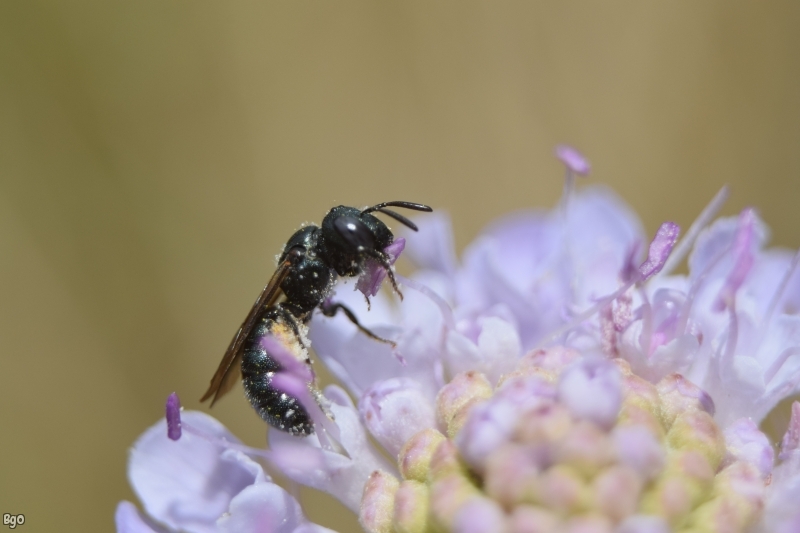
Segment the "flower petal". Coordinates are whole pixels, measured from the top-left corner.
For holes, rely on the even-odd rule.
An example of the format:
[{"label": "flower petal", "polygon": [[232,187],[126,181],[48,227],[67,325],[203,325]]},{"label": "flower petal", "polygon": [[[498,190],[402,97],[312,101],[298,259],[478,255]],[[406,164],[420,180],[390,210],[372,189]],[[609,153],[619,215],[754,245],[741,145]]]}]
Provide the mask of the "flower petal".
[{"label": "flower petal", "polygon": [[392,456],[397,456],[402,446],[415,434],[425,429],[437,427],[434,408],[431,402],[424,394],[416,381],[405,378],[395,378],[375,383],[359,400],[359,412],[368,430]]},{"label": "flower petal", "polygon": [[303,515],[298,502],[282,488],[272,483],[258,483],[248,486],[231,501],[229,512],[218,520],[217,525],[221,533],[258,533],[264,531],[276,533],[292,533],[304,520]]},{"label": "flower petal", "polygon": [[729,455],[732,460],[742,460],[754,464],[759,470],[764,479],[772,473],[774,460],[774,450],[768,438],[761,432],[756,424],[750,418],[743,418],[736,421],[725,430],[725,440]]},{"label": "flower petal", "polygon": [[333,374],[342,381],[355,396],[360,397],[374,382],[395,377],[409,377],[421,383],[429,396],[433,398],[438,387],[434,370],[434,354],[438,351],[442,336],[442,313],[438,306],[426,296],[412,290],[406,290],[401,313],[397,313],[392,309],[390,299],[383,293],[379,293],[372,301],[371,311],[357,294],[344,290],[337,300],[347,305],[356,315],[364,326],[383,338],[396,340],[398,345],[394,353],[390,345],[376,341],[357,329],[345,316],[338,315],[332,318],[316,315],[313,321],[310,334],[316,352]]},{"label": "flower petal", "polygon": [[418,232],[404,231],[403,235],[407,241],[406,257],[410,258],[420,269],[433,270],[450,276],[455,272],[457,263],[450,217],[446,212],[437,211],[418,218],[415,222],[419,228]]},{"label": "flower petal", "polygon": [[[522,352],[521,341],[516,328],[506,320],[497,317],[487,316],[478,319],[474,328],[479,330],[477,337],[477,342],[473,343],[468,337],[456,331],[448,331],[446,356],[449,370],[451,375],[473,370],[486,374],[492,383],[496,383],[502,375],[511,371],[519,361]],[[469,327],[462,322],[460,326]]]},{"label": "flower petal", "polygon": [[605,428],[611,427],[615,421],[622,402],[621,383],[621,377],[618,368],[610,361],[597,358],[583,358],[578,360],[570,366],[561,374],[558,386],[558,396],[560,401],[567,405],[576,417],[589,420]]},{"label": "flower petal", "polygon": [[[322,450],[314,437],[298,442],[298,439],[282,432],[269,431],[269,442],[274,455],[274,463],[284,475],[297,482],[330,493],[353,511],[358,511],[365,483],[372,472],[379,469],[388,472],[396,472],[396,468],[387,462],[381,453],[371,444],[364,428],[360,422],[358,413],[353,406],[334,403],[330,406],[341,434],[341,445],[344,449],[344,454],[331,450]],[[325,391],[327,397],[335,400],[343,394],[338,387],[330,386]]]},{"label": "flower petal", "polygon": [[173,529],[202,533],[216,531],[216,520],[228,509],[231,499],[254,481],[254,474],[237,462],[224,459],[222,446],[190,433],[184,429],[189,425],[214,438],[235,443],[240,442],[225,427],[213,418],[201,412],[185,411],[182,415],[184,433],[180,440],[172,441],[167,436],[167,422],[163,419],[147,430],[135,443],[130,453],[128,475],[132,486],[150,516]]},{"label": "flower petal", "polygon": [[158,526],[149,523],[149,519],[143,517],[135,505],[127,501],[121,501],[117,507],[115,515],[115,523],[117,533],[165,533],[166,530]]},{"label": "flower petal", "polygon": [[454,517],[453,530],[460,533],[475,533],[492,532],[501,533],[506,531],[507,524],[507,520],[503,511],[496,502],[487,498],[476,497],[470,500],[457,511]]}]

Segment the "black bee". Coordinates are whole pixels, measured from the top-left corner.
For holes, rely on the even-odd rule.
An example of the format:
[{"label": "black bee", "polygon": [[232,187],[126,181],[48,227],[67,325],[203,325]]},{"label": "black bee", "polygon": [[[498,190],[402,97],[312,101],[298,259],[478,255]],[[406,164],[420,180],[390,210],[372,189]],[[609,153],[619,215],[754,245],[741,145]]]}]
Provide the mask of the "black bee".
[{"label": "black bee", "polygon": [[[417,226],[404,216],[386,208],[395,207],[430,212],[431,208],[421,204],[402,201],[380,203],[364,210],[343,206],[333,207],[323,219],[321,227],[310,225],[297,230],[288,241],[278,261],[278,268],[263,290],[228,347],[207,391],[200,401],[213,397],[211,405],[232,388],[241,373],[246,397],[263,420],[275,428],[300,436],[313,434],[314,427],[310,416],[298,400],[272,386],[272,377],[282,368],[261,344],[266,335],[273,335],[300,361],[310,364],[305,337],[308,323],[315,308],[319,308],[325,316],[334,316],[340,309],[364,333],[377,340],[393,344],[361,326],[353,312],[342,304],[328,301],[337,276],[352,277],[360,275],[368,260],[375,260],[385,269],[394,290],[401,296],[385,249],[393,242],[394,236],[387,226],[371,213],[379,212],[389,216],[415,231]],[[326,408],[316,384],[311,382],[308,389],[326,413]],[[286,298],[279,303],[281,292]]]}]

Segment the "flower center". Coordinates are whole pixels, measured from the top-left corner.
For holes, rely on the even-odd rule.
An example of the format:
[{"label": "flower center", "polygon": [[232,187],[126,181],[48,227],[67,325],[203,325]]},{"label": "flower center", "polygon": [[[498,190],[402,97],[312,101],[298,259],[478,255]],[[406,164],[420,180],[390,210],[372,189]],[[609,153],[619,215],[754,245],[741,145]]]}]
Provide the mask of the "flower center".
[{"label": "flower center", "polygon": [[360,520],[367,531],[406,533],[436,531],[551,532],[659,532],[680,531],[739,532],[755,522],[761,509],[768,474],[744,452],[742,442],[729,442],[712,418],[714,409],[710,397],[679,374],[670,375],[654,385],[633,374],[625,361],[587,360],[571,349],[557,348],[533,352],[522,359],[516,369],[493,386],[483,374],[471,372],[460,374],[441,390],[437,399],[437,414],[442,431],[427,428],[407,441],[397,457],[402,480],[381,471],[373,473],[364,491]]}]

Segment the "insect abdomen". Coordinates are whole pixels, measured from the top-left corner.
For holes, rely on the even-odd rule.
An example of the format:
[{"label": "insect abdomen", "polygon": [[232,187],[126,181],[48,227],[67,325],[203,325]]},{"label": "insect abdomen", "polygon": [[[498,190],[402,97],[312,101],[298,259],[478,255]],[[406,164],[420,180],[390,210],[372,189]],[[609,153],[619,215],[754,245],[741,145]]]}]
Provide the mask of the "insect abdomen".
[{"label": "insect abdomen", "polygon": [[299,342],[298,336],[292,331],[285,331],[291,327],[282,316],[281,307],[277,306],[266,311],[245,341],[241,366],[245,395],[261,418],[273,427],[297,435],[309,435],[314,433],[313,422],[305,409],[297,399],[276,389],[272,384],[272,378],[276,372],[280,371],[281,367],[260,344],[265,335],[271,334],[288,342],[287,349],[302,356],[306,351]]}]

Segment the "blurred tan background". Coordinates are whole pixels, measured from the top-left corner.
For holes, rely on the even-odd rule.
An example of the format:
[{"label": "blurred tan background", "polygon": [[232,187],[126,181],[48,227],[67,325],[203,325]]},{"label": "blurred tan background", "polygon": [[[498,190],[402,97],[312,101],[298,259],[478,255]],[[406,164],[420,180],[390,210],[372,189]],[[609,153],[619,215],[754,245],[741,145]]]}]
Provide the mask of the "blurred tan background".
[{"label": "blurred tan background", "polygon": [[[563,174],[551,151],[561,141],[576,145],[593,161],[592,181],[610,184],[640,212],[650,233],[666,218],[686,226],[725,181],[734,186],[726,214],[755,204],[772,227],[774,244],[800,246],[800,4],[793,2],[459,2],[185,1],[139,0],[135,2],[6,0],[0,6],[0,512],[25,513],[27,531],[112,531],[116,501],[134,498],[125,478],[127,448],[161,414],[167,393],[177,390],[187,408],[195,408],[229,340],[271,272],[274,256],[301,221],[317,221],[335,203],[358,205],[396,199],[420,201],[452,213],[460,249],[492,218],[514,209],[555,204]],[[239,394],[231,394],[212,413],[250,444],[264,443],[264,426]],[[310,517],[345,532],[356,526],[340,509],[314,503]]]}]

